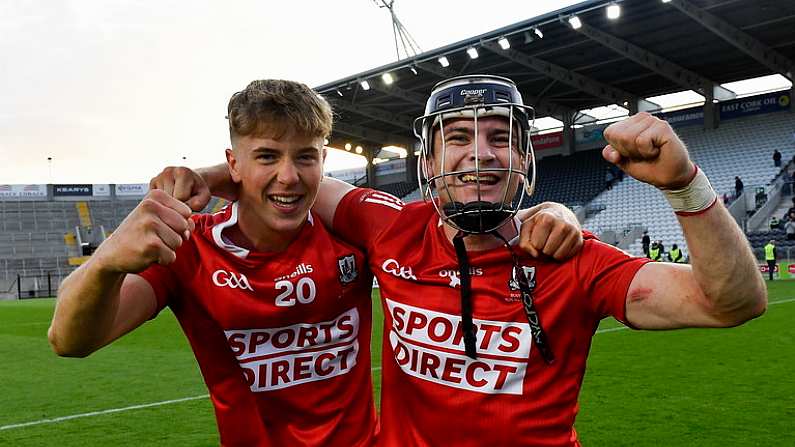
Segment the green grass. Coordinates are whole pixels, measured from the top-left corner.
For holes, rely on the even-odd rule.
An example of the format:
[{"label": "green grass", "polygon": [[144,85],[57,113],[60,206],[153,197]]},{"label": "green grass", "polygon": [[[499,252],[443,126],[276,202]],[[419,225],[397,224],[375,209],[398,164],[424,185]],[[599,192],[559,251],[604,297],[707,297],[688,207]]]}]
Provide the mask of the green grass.
[{"label": "green grass", "polygon": [[[623,330],[596,334],[580,399],[581,408],[576,426],[584,445],[589,446],[747,446],[792,444],[792,421],[795,416],[795,329],[795,301],[771,305],[765,316],[733,330],[689,330],[657,333]],[[128,336],[85,359],[56,358],[47,345],[46,332],[53,306],[52,299],[42,299],[0,303],[0,427],[40,420],[203,395],[207,393],[187,343],[172,315],[167,311]],[[58,443],[59,447],[93,445],[217,445],[218,440],[211,404],[206,397],[182,402],[42,424],[0,430],[0,445],[35,446]],[[375,393],[380,393],[380,327],[383,320],[379,305],[375,305],[373,357]],[[795,282],[781,281],[769,283],[770,303],[795,297]],[[603,328],[618,326],[614,321],[605,320]]]}]

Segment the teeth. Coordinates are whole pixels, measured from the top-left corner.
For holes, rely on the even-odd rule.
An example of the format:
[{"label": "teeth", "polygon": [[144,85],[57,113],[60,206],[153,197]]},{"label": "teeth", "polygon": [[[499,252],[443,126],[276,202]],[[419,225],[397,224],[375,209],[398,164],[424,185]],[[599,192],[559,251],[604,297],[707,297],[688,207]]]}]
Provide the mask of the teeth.
[{"label": "teeth", "polygon": [[462,182],[467,183],[475,183],[479,180],[484,183],[496,183],[498,179],[496,176],[489,174],[482,174],[479,176],[472,174],[462,174],[459,178]]},{"label": "teeth", "polygon": [[270,198],[276,202],[280,203],[281,204],[291,204],[297,202],[300,198],[300,196],[283,196],[271,195]]}]

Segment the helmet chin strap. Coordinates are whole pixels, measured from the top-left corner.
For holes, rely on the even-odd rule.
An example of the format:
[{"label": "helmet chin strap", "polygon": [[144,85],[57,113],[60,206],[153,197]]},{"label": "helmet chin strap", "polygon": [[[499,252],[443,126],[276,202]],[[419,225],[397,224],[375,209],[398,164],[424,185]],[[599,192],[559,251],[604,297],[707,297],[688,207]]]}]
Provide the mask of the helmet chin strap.
[{"label": "helmet chin strap", "polygon": [[457,228],[463,232],[477,234],[484,234],[489,233],[490,229],[497,228],[512,218],[514,213],[510,210],[506,208],[504,204],[485,201],[474,201],[466,203],[453,201],[444,204],[442,210],[445,216],[454,223]]},{"label": "helmet chin strap", "polygon": [[[465,353],[470,359],[477,359],[477,342],[476,331],[473,321],[473,309],[470,266],[464,240],[470,233],[460,230],[453,239],[453,243],[457,257],[460,275],[462,328]],[[513,262],[513,278],[521,291],[523,307],[531,330],[533,341],[546,363],[551,364],[554,360],[554,355],[540,321],[538,313],[534,305],[533,293],[535,285],[531,284],[524,271],[519,264],[518,259],[507,241],[498,231],[494,230],[488,233],[502,241],[505,246],[511,254]]]}]

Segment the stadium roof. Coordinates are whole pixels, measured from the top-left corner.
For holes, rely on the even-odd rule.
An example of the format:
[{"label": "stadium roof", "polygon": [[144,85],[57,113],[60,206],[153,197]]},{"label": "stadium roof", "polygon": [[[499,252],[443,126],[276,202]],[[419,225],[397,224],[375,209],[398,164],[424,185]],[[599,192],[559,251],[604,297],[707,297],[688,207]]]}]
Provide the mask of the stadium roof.
[{"label": "stadium roof", "polygon": [[[644,98],[685,90],[695,90],[708,100],[729,100],[735,95],[719,84],[778,73],[792,80],[795,68],[795,0],[590,0],[364,72],[317,87],[333,104],[338,115],[330,145],[340,147],[347,142],[373,148],[394,144],[405,146],[414,141],[410,121],[422,114],[427,96],[436,83],[446,78],[463,74],[486,73],[507,76],[517,82],[526,102],[536,108],[537,117],[550,116],[569,122],[584,122],[591,119],[578,111],[611,104],[620,104],[631,110],[653,110],[659,107]],[[616,19],[607,19],[606,10],[611,3],[621,6],[621,16]],[[578,16],[583,26],[575,30],[567,20],[573,16]],[[388,72],[395,81],[387,86],[381,76]],[[474,47],[480,56],[473,60],[466,51]],[[510,44],[510,49],[503,49],[498,42],[504,37]],[[442,67],[437,59],[447,57],[449,67]],[[362,81],[367,81],[369,89],[363,88]]]}]

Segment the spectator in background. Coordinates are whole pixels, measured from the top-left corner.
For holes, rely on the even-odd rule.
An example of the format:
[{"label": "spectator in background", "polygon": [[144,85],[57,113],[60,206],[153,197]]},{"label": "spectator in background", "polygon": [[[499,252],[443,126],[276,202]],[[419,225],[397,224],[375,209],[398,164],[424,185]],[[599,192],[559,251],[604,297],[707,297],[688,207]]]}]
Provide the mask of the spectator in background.
[{"label": "spectator in background", "polygon": [[771,281],[773,281],[773,273],[776,269],[776,259],[777,255],[776,250],[776,242],[772,238],[765,246],[765,261],[767,261],[767,274]]},{"label": "spectator in background", "polygon": [[667,258],[669,262],[678,263],[684,263],[684,258],[680,248],[679,250],[677,244],[673,243],[671,250],[667,253]]},{"label": "spectator in background", "polygon": [[735,176],[735,198],[739,198],[739,196],[743,193],[744,185],[742,181],[739,176]]},{"label": "spectator in background", "polygon": [[649,256],[650,238],[647,231],[643,232],[642,242],[642,246],[643,252],[646,257],[650,257]]},{"label": "spectator in background", "polygon": [[776,149],[774,152],[772,157],[774,162],[774,166],[777,167],[781,167],[782,154]]},{"label": "spectator in background", "polygon": [[653,261],[659,262],[662,261],[662,252],[661,245],[658,241],[654,241],[651,245],[647,257]]},{"label": "spectator in background", "polygon": [[764,247],[765,253],[765,259],[767,263],[768,268],[769,280],[771,281],[775,278],[773,277],[776,264],[777,254],[776,250],[775,241],[771,239],[768,244]]},{"label": "spectator in background", "polygon": [[784,227],[785,228],[786,236],[787,240],[795,240],[795,222],[791,217],[786,223]]},{"label": "spectator in background", "polygon": [[769,225],[769,229],[772,230],[779,229],[781,225],[781,223],[777,216],[772,216],[770,219]]}]

